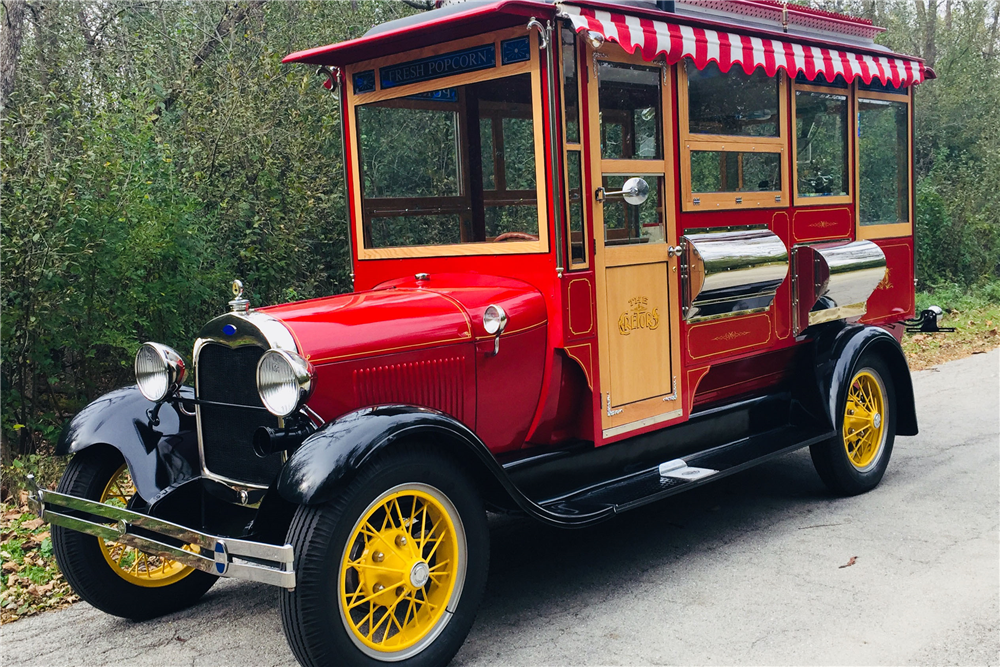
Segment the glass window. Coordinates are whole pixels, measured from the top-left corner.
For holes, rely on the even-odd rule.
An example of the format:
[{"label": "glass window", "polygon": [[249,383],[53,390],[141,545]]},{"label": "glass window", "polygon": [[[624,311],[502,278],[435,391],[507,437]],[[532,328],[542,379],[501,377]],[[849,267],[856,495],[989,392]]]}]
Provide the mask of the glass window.
[{"label": "glass window", "polygon": [[503,148],[506,189],[511,190],[527,190],[535,188],[534,135],[533,121],[530,116],[526,118],[516,118],[506,117],[502,118],[503,138]]},{"label": "glass window", "polygon": [[860,80],[858,82],[859,90],[893,94],[908,95],[908,90],[906,86],[902,86],[898,88],[893,85],[891,80],[884,84],[877,78],[873,78],[871,82],[867,84]]},{"label": "glass window", "polygon": [[[664,227],[664,211],[661,205],[663,198],[663,177],[648,175],[643,177],[650,186],[649,196],[643,204],[637,206],[626,203],[621,197],[608,198],[604,203],[605,245],[619,245],[643,243],[661,243],[665,242]],[[632,175],[604,175],[603,186],[607,191],[621,191],[625,181]]]},{"label": "glass window", "polygon": [[492,118],[480,118],[480,139],[482,170],[483,186],[484,190],[493,190],[496,188],[495,179],[495,159],[493,133],[493,125]]},{"label": "glass window", "polygon": [[421,215],[390,217],[371,217],[369,225],[370,247],[379,248],[398,246],[440,245],[461,243],[461,217],[456,214],[443,214],[439,215]]},{"label": "glass window", "polygon": [[599,60],[598,67],[602,157],[606,159],[662,159],[661,114],[661,98],[660,85],[662,73],[660,68],[649,67]]},{"label": "glass window", "polygon": [[563,87],[565,114],[566,136],[565,140],[569,143],[579,143],[580,139],[578,83],[577,54],[576,37],[574,32],[565,28],[561,30]]},{"label": "glass window", "polygon": [[571,265],[582,264],[587,264],[584,222],[581,154],[579,150],[566,151],[568,179],[567,190],[569,214],[569,240]]},{"label": "glass window", "polygon": [[796,111],[796,168],[798,193],[799,197],[845,196],[849,194],[848,144],[848,99],[846,95],[809,91],[795,91]]},{"label": "glass window", "polygon": [[515,237],[519,233],[537,239],[538,227],[538,221],[537,210],[533,207],[513,205],[505,206],[487,206],[485,212],[485,218],[486,236],[491,239],[507,234]]},{"label": "glass window", "polygon": [[859,219],[862,226],[906,222],[910,221],[909,162],[909,138],[908,107],[907,103],[873,99],[858,99],[859,200]]},{"label": "glass window", "polygon": [[729,192],[764,192],[781,190],[781,153],[710,151],[691,150],[691,188],[694,193]]},{"label": "glass window", "polygon": [[403,100],[401,104],[397,102],[360,106],[357,110],[362,168],[364,176],[363,189],[367,198],[433,197],[456,196],[460,194],[458,127],[459,115],[457,109],[428,107],[430,103]]},{"label": "glass window", "polygon": [[722,73],[716,64],[711,62],[702,70],[697,69],[691,60],[686,60],[689,106],[689,129],[690,133],[721,135],[767,137],[779,137],[779,77],[769,77],[761,67],[748,76],[739,65],[735,65],[726,73]]},{"label": "glass window", "polygon": [[485,242],[538,240],[539,230],[534,128],[530,74],[522,74],[357,106],[356,110],[365,246],[375,248]]}]

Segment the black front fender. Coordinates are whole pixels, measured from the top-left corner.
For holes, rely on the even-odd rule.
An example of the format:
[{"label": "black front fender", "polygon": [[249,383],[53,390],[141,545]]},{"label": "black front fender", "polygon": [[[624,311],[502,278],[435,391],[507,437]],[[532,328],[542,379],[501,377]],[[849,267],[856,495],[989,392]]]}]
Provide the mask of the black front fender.
[{"label": "black front fender", "polygon": [[843,425],[843,415],[839,407],[844,401],[858,361],[866,352],[872,352],[882,358],[889,368],[895,389],[897,414],[896,431],[898,435],[916,435],[918,430],[912,382],[908,365],[901,347],[896,339],[882,328],[864,325],[832,326],[818,336],[815,342],[816,358],[816,378],[820,388],[820,395],[827,397],[826,409],[838,433]]},{"label": "black front fender", "polygon": [[[78,413],[64,428],[56,448],[56,455],[69,455],[95,445],[108,445],[120,451],[127,463],[138,493],[146,502],[152,502],[162,491],[200,474],[200,462],[195,418],[182,413],[176,403],[164,403],[158,414],[159,422],[155,427],[147,416],[155,404],[143,397],[135,385],[113,391],[95,400]],[[193,389],[182,386],[181,398],[193,399]]]},{"label": "black front fender", "polygon": [[443,413],[426,408],[406,405],[391,405],[365,408],[347,414],[327,424],[308,438],[292,455],[281,471],[277,484],[278,493],[286,500],[297,505],[315,505],[330,501],[351,481],[362,467],[380,453],[403,441],[432,443],[443,448],[461,462],[488,500],[511,502],[520,509],[546,523],[559,526],[582,525],[604,517],[608,513],[592,516],[568,517],[556,514],[538,505],[519,490],[483,442],[462,423]]}]

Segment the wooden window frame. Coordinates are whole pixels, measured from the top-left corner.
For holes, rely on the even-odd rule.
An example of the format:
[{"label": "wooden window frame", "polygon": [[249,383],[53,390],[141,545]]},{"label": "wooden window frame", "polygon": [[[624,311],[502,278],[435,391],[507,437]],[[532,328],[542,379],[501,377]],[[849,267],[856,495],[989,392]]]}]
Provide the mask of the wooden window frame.
[{"label": "wooden window frame", "polygon": [[[585,50],[581,48],[581,42],[574,31],[574,51],[576,62],[578,142],[570,142],[567,137],[567,116],[563,80],[563,68],[561,32],[564,24],[557,24],[557,29],[553,32],[558,36],[559,50],[558,67],[560,86],[560,107],[562,127],[563,147],[562,151],[565,207],[564,232],[566,243],[566,253],[565,270],[570,271],[590,270],[591,245],[588,239],[587,196],[585,185],[585,171],[587,159],[584,152],[583,139],[587,121],[582,116],[582,99],[587,92],[585,72],[586,68]],[[574,151],[579,153],[583,255],[583,262],[574,263],[572,257],[571,205],[570,197],[569,153]]]},{"label": "wooden window frame", "polygon": [[913,106],[912,102],[913,86],[909,87],[906,94],[896,94],[863,90],[856,80],[853,86],[855,91],[854,116],[855,136],[859,130],[860,100],[871,99],[905,103],[907,107],[908,187],[908,221],[903,222],[869,225],[861,225],[860,163],[861,155],[860,141],[856,142],[855,161],[855,191],[857,195],[855,203],[855,227],[857,240],[866,240],[912,236],[915,216],[915,198],[913,172],[914,154],[913,127]]},{"label": "wooden window frame", "polygon": [[[677,63],[679,137],[680,143],[681,198],[682,212],[695,212],[717,210],[740,210],[762,208],[786,208],[791,204],[789,192],[790,168],[787,160],[789,116],[788,87],[788,76],[780,69],[774,78],[778,79],[779,137],[752,137],[690,133],[688,83],[685,59]],[[782,184],[781,190],[754,192],[726,192],[692,193],[691,153],[696,151],[712,151],[741,153],[775,153],[779,155]],[[780,197],[780,201],[775,201],[775,197]]]},{"label": "wooden window frame", "polygon": [[[803,85],[792,80],[790,100],[791,140],[791,156],[793,161],[792,180],[795,207],[806,207],[822,205],[849,205],[853,203],[856,190],[855,139],[856,132],[854,119],[856,119],[856,104],[854,100],[854,86],[841,87],[827,86],[812,82]],[[797,138],[797,108],[796,95],[797,91],[842,95],[846,98],[847,122],[847,143],[844,168],[850,170],[854,167],[855,175],[848,174],[848,195],[825,196],[803,196],[799,194]]]},{"label": "wooden window frame", "polygon": [[[601,125],[599,120],[584,119],[588,126],[593,122],[593,129],[591,137],[590,164],[594,187],[602,187],[604,175],[650,177],[664,177],[663,201],[659,202],[663,212],[664,242],[653,244],[607,244],[605,240],[607,232],[602,214],[600,228],[594,223],[593,234],[596,253],[600,254],[599,261],[595,267],[609,267],[657,261],[665,248],[677,243],[678,228],[675,213],[674,189],[671,185],[675,180],[674,161],[676,150],[672,128],[671,109],[674,86],[675,68],[660,58],[651,61],[645,60],[639,50],[630,54],[617,44],[604,47],[609,53],[600,49],[588,50],[588,75],[597,84],[588,88],[590,116],[600,116],[600,93],[599,62],[606,61],[660,69],[661,113],[660,129],[662,158],[603,158],[601,144]],[[594,197],[592,193],[586,193],[584,197]]]},{"label": "wooden window frame", "polygon": [[[351,142],[349,159],[355,178],[348,186],[357,216],[350,224],[358,260],[401,259],[410,258],[490,255],[540,254],[549,252],[548,190],[545,169],[545,152],[542,92],[538,41],[529,33],[530,60],[502,65],[501,41],[527,36],[522,26],[492,33],[465,38],[353,64],[346,68],[345,87],[347,112],[344,117]],[[365,245],[365,209],[361,191],[360,148],[357,136],[356,108],[363,105],[451,87],[455,87],[523,74],[530,74],[533,119],[538,237],[537,241],[478,242],[445,245],[403,246],[384,248],[370,248]],[[486,44],[492,40],[496,50],[497,64],[491,69],[459,74],[382,90],[377,68]],[[376,70],[376,90],[355,95],[352,88],[353,74],[370,70]],[[468,197],[468,148],[464,130],[460,128],[459,142],[463,192],[461,198]]]}]

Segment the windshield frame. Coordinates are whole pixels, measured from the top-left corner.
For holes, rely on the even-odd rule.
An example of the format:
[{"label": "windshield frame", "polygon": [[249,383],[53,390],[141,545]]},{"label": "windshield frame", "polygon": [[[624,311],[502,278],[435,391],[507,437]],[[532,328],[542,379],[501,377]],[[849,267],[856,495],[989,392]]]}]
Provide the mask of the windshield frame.
[{"label": "windshield frame", "polygon": [[[547,185],[541,72],[537,35],[518,27],[442,43],[386,57],[356,63],[346,67],[343,91],[345,98],[344,120],[349,140],[349,174],[348,193],[351,203],[351,233],[358,260],[485,255],[533,254],[548,253],[550,249],[549,194]],[[357,111],[359,106],[447,88],[521,75],[530,75],[538,229],[538,240],[524,240],[472,242],[443,245],[400,246],[376,248],[366,247],[365,238],[366,217],[361,185],[363,176],[361,172]],[[495,46],[496,64],[490,68],[381,89],[379,68],[408,62],[491,43]],[[530,59],[503,65],[501,42],[526,35],[529,39]],[[354,93],[355,75],[373,72],[375,80],[373,91]],[[459,161],[467,160],[468,147],[463,144],[464,136],[460,140]]]}]

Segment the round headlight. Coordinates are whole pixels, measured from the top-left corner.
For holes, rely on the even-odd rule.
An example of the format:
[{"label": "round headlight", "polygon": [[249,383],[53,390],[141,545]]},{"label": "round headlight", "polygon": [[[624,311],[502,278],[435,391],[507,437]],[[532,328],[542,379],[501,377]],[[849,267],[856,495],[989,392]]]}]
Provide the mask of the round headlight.
[{"label": "round headlight", "polygon": [[182,357],[170,347],[157,343],[147,342],[140,347],[135,357],[135,372],[137,385],[143,396],[152,402],[160,402],[177,390],[183,382],[186,369]]},{"label": "round headlight", "polygon": [[260,397],[267,410],[276,416],[284,417],[293,413],[308,399],[313,387],[314,372],[310,363],[296,354],[283,350],[271,349],[262,356],[257,366],[257,384]]},{"label": "round headlight", "polygon": [[489,335],[499,334],[502,333],[506,326],[508,318],[506,313],[501,306],[493,304],[488,306],[483,315],[483,324],[484,328]]}]

